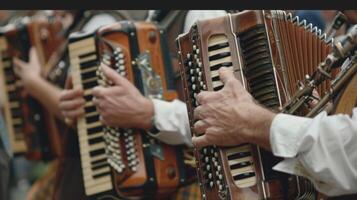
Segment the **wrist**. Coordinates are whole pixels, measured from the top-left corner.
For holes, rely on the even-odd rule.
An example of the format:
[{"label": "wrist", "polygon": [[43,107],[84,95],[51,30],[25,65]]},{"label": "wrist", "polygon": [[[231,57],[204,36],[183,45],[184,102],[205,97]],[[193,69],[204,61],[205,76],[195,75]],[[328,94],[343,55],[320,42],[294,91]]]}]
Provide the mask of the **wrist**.
[{"label": "wrist", "polygon": [[253,126],[258,127],[253,133],[252,139],[254,142],[254,143],[268,150],[270,150],[271,149],[269,136],[270,134],[270,128],[273,120],[277,114],[267,109],[263,108],[259,106],[260,111],[258,112],[260,116],[259,119],[255,125]]},{"label": "wrist", "polygon": [[30,86],[34,84],[36,84],[36,83],[39,79],[43,79],[42,78],[39,74],[32,73],[30,73],[28,74],[23,77],[22,76],[22,81],[24,85],[24,87]]},{"label": "wrist", "polygon": [[151,99],[145,98],[143,100],[143,111],[141,115],[140,116],[140,122],[139,120],[140,125],[139,127],[145,130],[148,130],[152,128],[153,116],[154,118],[155,113],[154,109],[154,105]]}]

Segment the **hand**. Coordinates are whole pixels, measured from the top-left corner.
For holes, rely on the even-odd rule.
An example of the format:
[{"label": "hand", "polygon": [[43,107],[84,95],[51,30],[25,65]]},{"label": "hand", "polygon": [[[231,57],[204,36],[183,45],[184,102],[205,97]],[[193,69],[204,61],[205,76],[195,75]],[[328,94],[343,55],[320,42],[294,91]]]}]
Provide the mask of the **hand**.
[{"label": "hand", "polygon": [[29,62],[27,63],[15,57],[13,60],[15,66],[14,70],[16,74],[21,80],[24,86],[28,85],[29,82],[36,79],[41,78],[41,65],[39,61],[37,52],[35,47],[31,47],[29,54]]},{"label": "hand", "polygon": [[73,122],[76,121],[78,117],[82,116],[84,113],[84,109],[83,107],[85,103],[85,99],[83,97],[83,90],[79,89],[68,89],[61,92],[60,99],[59,107],[63,116],[67,119],[67,124],[69,119],[71,121],[69,122]]},{"label": "hand", "polygon": [[233,71],[227,68],[223,68],[219,70],[221,80],[225,85],[222,90],[215,92],[204,91],[197,95],[197,100],[200,105],[194,111],[194,117],[199,120],[194,125],[195,132],[202,136],[194,136],[192,139],[193,144],[198,148],[210,145],[225,146],[229,146],[238,145],[244,143],[255,143],[268,149],[270,148],[269,137],[269,133],[270,125],[275,115],[274,113],[263,108],[255,103],[251,95],[247,92],[239,81],[233,76]]},{"label": "hand", "polygon": [[100,86],[93,88],[93,102],[96,106],[100,114],[100,119],[103,124],[114,127],[129,128],[139,128],[147,130],[151,128],[151,122],[154,115],[154,106],[151,100],[143,96],[134,85],[130,83],[127,79],[121,76],[114,70],[102,64],[101,67],[104,74],[106,78],[114,84],[113,86],[107,88]]}]

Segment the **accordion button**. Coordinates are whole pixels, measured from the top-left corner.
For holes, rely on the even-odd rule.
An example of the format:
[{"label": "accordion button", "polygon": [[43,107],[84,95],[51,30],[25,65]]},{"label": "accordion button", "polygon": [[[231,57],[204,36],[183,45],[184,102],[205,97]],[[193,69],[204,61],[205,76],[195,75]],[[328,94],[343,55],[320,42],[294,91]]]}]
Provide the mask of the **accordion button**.
[{"label": "accordion button", "polygon": [[213,181],[210,181],[209,184],[210,187],[213,187],[214,183]]},{"label": "accordion button", "polygon": [[211,166],[210,165],[206,165],[206,169],[208,172],[211,168]]},{"label": "accordion button", "polygon": [[213,176],[212,173],[209,173],[208,176],[209,179],[212,179]]},{"label": "accordion button", "polygon": [[188,64],[189,67],[192,67],[192,61],[189,61]]},{"label": "accordion button", "polygon": [[202,68],[202,62],[198,62],[198,67]]},{"label": "accordion button", "polygon": [[187,59],[190,59],[191,57],[191,55],[189,54],[187,54]]}]

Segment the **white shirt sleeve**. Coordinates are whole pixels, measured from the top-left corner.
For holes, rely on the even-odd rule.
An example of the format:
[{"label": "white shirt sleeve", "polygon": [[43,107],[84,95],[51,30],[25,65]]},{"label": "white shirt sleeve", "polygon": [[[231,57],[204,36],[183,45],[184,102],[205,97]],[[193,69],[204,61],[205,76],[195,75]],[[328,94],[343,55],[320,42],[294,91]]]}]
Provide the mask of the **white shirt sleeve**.
[{"label": "white shirt sleeve", "polygon": [[317,190],[329,196],[357,193],[357,187],[357,108],[354,108],[352,117],[342,114],[327,116],[326,112],[322,112],[313,119],[283,114],[278,114],[273,121],[270,130],[270,141],[273,154],[285,158],[282,162],[278,163],[273,169],[279,171],[304,176],[312,181]]},{"label": "white shirt sleeve", "polygon": [[184,31],[182,32],[188,32],[192,25],[198,20],[202,20],[209,19],[222,16],[224,16],[228,13],[224,10],[189,10],[187,14],[185,20],[184,27]]},{"label": "white shirt sleeve", "polygon": [[184,144],[188,146],[192,146],[191,135],[189,121],[187,111],[186,104],[179,100],[175,100],[171,102],[164,101],[155,99],[153,99],[154,109],[155,114],[154,121],[155,125],[160,132],[156,134],[149,134],[154,137],[168,144],[175,145]]}]

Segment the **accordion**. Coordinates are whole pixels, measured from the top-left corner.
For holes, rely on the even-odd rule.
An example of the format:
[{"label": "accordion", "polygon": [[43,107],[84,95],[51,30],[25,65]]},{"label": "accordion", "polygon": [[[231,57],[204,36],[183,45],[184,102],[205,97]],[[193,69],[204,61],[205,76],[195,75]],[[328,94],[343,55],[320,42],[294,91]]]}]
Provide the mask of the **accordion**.
[{"label": "accordion", "polygon": [[72,67],[71,71],[74,88],[83,88],[85,101],[85,115],[78,119],[77,123],[82,169],[86,196],[99,197],[107,195],[113,195],[125,198],[138,197],[156,197],[161,198],[167,196],[185,181],[183,161],[181,147],[164,144],[150,136],[141,130],[133,129],[114,128],[103,126],[99,120],[99,115],[92,101],[92,88],[98,85],[108,86],[103,77],[98,67],[101,61],[129,80],[146,96],[168,100],[176,99],[176,93],[172,81],[172,71],[165,38],[165,32],[152,23],[122,21],[103,27],[92,33],[85,33],[77,32],[70,35],[69,42],[69,54]]},{"label": "accordion", "polygon": [[[191,27],[188,33],[180,35],[177,39],[178,52],[180,59],[181,76],[185,91],[185,98],[191,127],[194,123],[193,110],[198,106],[196,95],[201,91],[217,91],[223,88],[223,84],[219,78],[218,70],[222,67],[228,67],[233,68],[235,76],[259,103],[268,108],[277,111],[297,89],[297,81],[303,79],[306,74],[310,74],[315,66],[324,59],[330,50],[330,42],[325,40],[325,35],[310,24],[282,11],[244,11],[235,14],[213,19],[199,21]],[[309,185],[297,186],[296,178],[272,170],[272,167],[281,160],[255,145],[246,144],[233,147],[221,147],[211,146],[195,150],[198,178],[201,184],[201,191],[203,199],[292,199],[303,196],[314,196],[314,189]],[[191,128],[191,133],[195,135],[195,131]]]},{"label": "accordion", "polygon": [[56,49],[66,40],[60,33],[62,29],[62,22],[43,18],[25,18],[15,24],[11,24],[1,28],[0,35],[0,52],[1,56],[0,65],[0,73],[2,88],[1,95],[4,99],[4,107],[5,117],[11,145],[14,153],[19,154],[25,153],[28,158],[37,160],[42,159],[46,160],[50,159],[54,156],[58,156],[61,152],[61,144],[60,146],[57,130],[53,116],[44,109],[38,101],[28,95],[23,88],[14,72],[14,68],[12,60],[15,56],[28,62],[29,49],[33,46],[36,47],[41,65],[41,71],[44,76],[50,69],[47,64],[50,59],[52,54],[56,52]]}]

